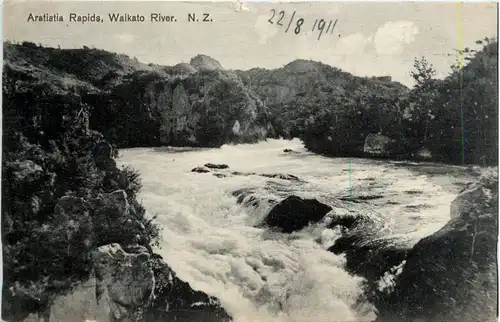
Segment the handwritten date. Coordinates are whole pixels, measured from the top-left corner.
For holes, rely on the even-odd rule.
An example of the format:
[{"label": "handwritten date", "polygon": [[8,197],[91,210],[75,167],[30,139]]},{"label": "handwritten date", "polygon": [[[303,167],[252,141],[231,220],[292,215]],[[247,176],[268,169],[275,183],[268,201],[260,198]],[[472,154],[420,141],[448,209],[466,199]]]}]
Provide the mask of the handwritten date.
[{"label": "handwritten date", "polygon": [[[313,32],[317,32],[318,36],[317,40],[319,40],[323,34],[333,33],[334,30],[338,20],[339,19],[327,21],[323,19],[316,19],[311,29],[309,29]],[[285,23],[287,23],[285,33],[287,33],[295,19],[296,11],[293,12],[289,20],[284,10],[278,12],[274,9],[271,10],[272,15],[268,21],[269,23],[274,24],[281,27],[283,26],[283,19],[285,19]],[[303,25],[305,22],[305,18],[299,18],[295,20],[295,24],[293,30],[295,34],[299,34]]]}]

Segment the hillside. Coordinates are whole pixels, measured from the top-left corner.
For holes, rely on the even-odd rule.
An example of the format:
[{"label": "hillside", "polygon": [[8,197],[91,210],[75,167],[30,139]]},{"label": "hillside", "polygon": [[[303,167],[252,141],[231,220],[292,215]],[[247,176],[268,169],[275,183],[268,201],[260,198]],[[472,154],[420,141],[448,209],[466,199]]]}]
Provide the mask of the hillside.
[{"label": "hillside", "polygon": [[296,60],[279,69],[226,70],[220,62],[208,56],[201,54],[184,63],[173,66],[147,65],[125,56],[96,49],[66,49],[44,48],[31,43],[5,44],[4,78],[4,99],[17,107],[29,105],[31,109],[50,109],[51,99],[67,99],[68,93],[89,110],[90,127],[103,133],[105,137],[120,147],[156,146],[160,145],[217,147],[227,143],[255,142],[270,137],[300,137],[311,151],[330,156],[386,157],[404,159],[425,159],[445,162],[491,164],[496,162],[497,132],[494,122],[498,114],[496,104],[498,96],[496,84],[497,56],[496,41],[489,41],[482,50],[471,53],[464,68],[454,70],[444,81],[431,78],[432,65],[421,82],[411,89],[386,77],[358,77],[334,67],[316,61]]},{"label": "hillside", "polygon": [[[51,100],[71,96],[89,110],[90,127],[101,132],[111,141],[121,147],[153,146],[164,145],[218,146],[227,143],[254,142],[265,138],[272,130],[265,107],[257,96],[247,90],[237,75],[230,71],[225,71],[217,61],[205,55],[199,55],[193,58],[190,64],[180,64],[173,66],[144,65],[126,56],[95,49],[59,49],[39,47],[29,42],[19,45],[6,43],[4,66],[4,100],[13,106],[29,105],[31,110],[50,110]],[[49,116],[46,120],[32,120],[36,122],[51,121]]]},{"label": "hillside", "polygon": [[[393,82],[388,77],[372,78],[358,77],[333,67],[318,62],[302,60],[296,60],[277,70],[254,69],[247,71],[238,71],[244,82],[259,95],[274,116],[274,124],[280,135],[287,137],[300,137],[314,150],[315,140],[328,140],[328,135],[324,135],[323,124],[333,131],[334,137],[348,140],[329,143],[328,152],[333,155],[363,155],[363,146],[366,136],[372,132],[390,135],[397,131],[388,120],[395,111],[397,101],[408,94],[409,89],[400,83]],[[315,131],[320,131],[320,137],[316,136]]]}]

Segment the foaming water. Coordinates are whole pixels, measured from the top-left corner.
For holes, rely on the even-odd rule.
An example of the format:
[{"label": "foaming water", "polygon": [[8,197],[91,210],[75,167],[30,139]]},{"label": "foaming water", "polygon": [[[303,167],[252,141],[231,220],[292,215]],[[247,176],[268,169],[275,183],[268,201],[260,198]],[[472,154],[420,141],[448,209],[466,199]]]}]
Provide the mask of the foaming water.
[{"label": "foaming water", "polygon": [[[343,268],[345,258],[325,251],[339,235],[322,224],[313,225],[293,234],[281,234],[254,227],[266,214],[272,205],[264,202],[256,208],[240,206],[230,192],[243,188],[253,188],[265,199],[281,199],[291,194],[307,197],[317,197],[326,202],[363,195],[376,196],[371,203],[348,203],[333,210],[337,212],[367,211],[381,217],[387,229],[394,234],[410,236],[415,241],[440,229],[449,218],[449,205],[455,194],[433,183],[426,177],[389,163],[358,159],[326,158],[308,153],[299,140],[270,140],[259,144],[227,146],[217,149],[142,148],[122,150],[120,163],[131,165],[141,172],[143,187],[140,197],[150,215],[157,215],[163,227],[163,243],[159,252],[182,279],[190,283],[192,287],[218,297],[236,322],[372,321],[376,318],[375,309],[363,299],[362,279],[347,273]],[[302,182],[274,179],[253,175],[218,178],[210,173],[194,173],[190,170],[207,162],[228,164],[231,171],[262,173],[283,173],[298,176]],[[294,149],[295,153],[283,153],[284,148]]]}]

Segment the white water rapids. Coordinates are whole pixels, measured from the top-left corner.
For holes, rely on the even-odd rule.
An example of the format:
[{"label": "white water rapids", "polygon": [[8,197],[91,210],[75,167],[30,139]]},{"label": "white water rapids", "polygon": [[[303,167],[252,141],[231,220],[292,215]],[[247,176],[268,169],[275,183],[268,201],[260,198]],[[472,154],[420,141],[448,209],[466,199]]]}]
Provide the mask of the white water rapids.
[{"label": "white water rapids", "polygon": [[[450,187],[451,183],[437,184],[426,176],[388,162],[358,159],[326,158],[306,152],[299,140],[271,140],[257,144],[225,146],[219,149],[140,148],[121,150],[120,163],[130,165],[141,172],[143,187],[140,198],[150,215],[156,215],[163,228],[163,241],[159,252],[183,281],[189,282],[192,287],[218,297],[224,307],[233,317],[235,322],[373,321],[377,314],[369,303],[357,300],[364,294],[361,286],[362,278],[350,275],[343,269],[344,257],[326,251],[340,233],[325,227],[322,223],[313,225],[293,234],[280,234],[253,227],[269,212],[270,206],[264,203],[256,209],[238,204],[230,192],[247,187],[258,188],[262,195],[281,200],[287,192],[305,197],[332,196],[347,196],[365,191],[384,197],[364,204],[380,216],[391,232],[417,238],[427,236],[442,227],[449,218],[449,206],[456,194]],[[231,171],[293,174],[306,182],[302,183],[253,175],[219,178],[210,173],[195,173],[190,170],[207,162],[228,164]],[[281,188],[265,189],[269,181],[274,182]],[[290,148],[299,153],[284,153],[283,148]],[[350,210],[338,208],[333,211],[345,212]]]}]

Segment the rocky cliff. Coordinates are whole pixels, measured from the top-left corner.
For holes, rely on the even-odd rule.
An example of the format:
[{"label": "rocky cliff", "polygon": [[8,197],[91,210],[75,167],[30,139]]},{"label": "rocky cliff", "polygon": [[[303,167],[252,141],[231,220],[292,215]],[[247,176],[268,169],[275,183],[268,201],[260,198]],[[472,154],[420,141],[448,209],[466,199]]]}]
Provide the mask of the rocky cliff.
[{"label": "rocky cliff", "polygon": [[272,132],[267,109],[258,97],[246,88],[235,73],[224,70],[219,62],[205,55],[199,55],[193,58],[189,64],[179,64],[172,67],[142,64],[125,56],[94,49],[57,49],[40,47],[31,43],[16,45],[6,43],[4,59],[4,98],[13,104],[30,105],[36,109],[50,105],[52,97],[71,95],[88,108],[90,127],[103,133],[107,139],[121,147],[169,145],[182,145],[215,147],[227,143],[253,142],[264,139]]},{"label": "rocky cliff", "polygon": [[[202,146],[215,147],[228,143],[254,142],[265,139],[272,130],[265,107],[258,97],[246,90],[241,81],[234,73],[222,70],[202,68],[193,73],[185,74],[167,74],[159,76],[152,73],[138,72],[115,88],[111,94],[113,98],[108,100],[111,104],[102,104],[102,111],[97,111],[94,119],[96,124],[103,119],[102,114],[108,114],[106,118],[110,123],[118,118],[119,109],[112,107],[129,105],[130,110],[143,112],[135,113],[137,119],[146,117],[153,137],[148,138],[150,142],[166,145]],[[111,129],[118,140],[127,134],[126,128],[115,127]],[[101,129],[105,134],[111,130]],[[144,137],[143,142],[149,141]]]}]

